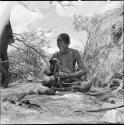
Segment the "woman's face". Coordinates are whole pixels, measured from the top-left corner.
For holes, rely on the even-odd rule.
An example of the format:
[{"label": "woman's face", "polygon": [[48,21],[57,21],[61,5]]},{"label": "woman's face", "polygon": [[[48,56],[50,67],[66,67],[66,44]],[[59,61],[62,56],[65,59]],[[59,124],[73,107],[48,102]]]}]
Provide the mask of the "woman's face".
[{"label": "woman's face", "polygon": [[64,53],[67,48],[68,48],[68,44],[63,41],[59,41],[58,43],[57,41],[57,45],[61,53],[62,52],[63,54],[63,51]]}]

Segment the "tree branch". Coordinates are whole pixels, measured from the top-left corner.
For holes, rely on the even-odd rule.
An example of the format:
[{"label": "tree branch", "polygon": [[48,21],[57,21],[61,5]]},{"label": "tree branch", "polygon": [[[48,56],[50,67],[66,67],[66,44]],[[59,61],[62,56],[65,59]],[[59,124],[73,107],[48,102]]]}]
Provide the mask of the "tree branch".
[{"label": "tree branch", "polygon": [[26,6],[22,1],[18,1],[19,3],[27,9],[34,12],[39,12],[37,11],[32,9],[28,7],[27,8],[27,4]]},{"label": "tree branch", "polygon": [[21,39],[23,40],[19,39],[16,35],[15,37],[15,41],[16,40],[22,43],[36,52],[46,61],[46,57],[44,53],[41,51],[43,50],[39,51],[32,46],[34,45],[31,45],[23,41],[25,40]]}]

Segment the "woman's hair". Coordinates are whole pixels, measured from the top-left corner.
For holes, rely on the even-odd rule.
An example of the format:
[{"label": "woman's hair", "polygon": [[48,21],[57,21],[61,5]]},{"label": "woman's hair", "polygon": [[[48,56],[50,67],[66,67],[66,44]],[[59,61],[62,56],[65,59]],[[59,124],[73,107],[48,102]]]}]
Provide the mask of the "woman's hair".
[{"label": "woman's hair", "polygon": [[57,44],[59,41],[63,41],[67,44],[70,44],[70,38],[68,34],[66,33],[62,33],[58,35],[57,40]]}]

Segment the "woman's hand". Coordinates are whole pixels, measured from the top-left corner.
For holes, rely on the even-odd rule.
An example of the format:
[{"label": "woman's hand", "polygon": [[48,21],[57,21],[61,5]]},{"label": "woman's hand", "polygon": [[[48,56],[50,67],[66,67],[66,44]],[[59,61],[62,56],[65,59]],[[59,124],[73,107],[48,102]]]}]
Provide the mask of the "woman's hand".
[{"label": "woman's hand", "polygon": [[56,73],[56,76],[61,78],[65,78],[69,77],[69,74],[64,72],[58,72],[60,73]]}]

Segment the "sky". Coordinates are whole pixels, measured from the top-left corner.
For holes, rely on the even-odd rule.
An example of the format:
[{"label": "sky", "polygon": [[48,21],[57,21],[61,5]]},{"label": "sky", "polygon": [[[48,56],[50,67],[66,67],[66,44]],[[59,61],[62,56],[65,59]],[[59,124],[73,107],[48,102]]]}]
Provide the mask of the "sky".
[{"label": "sky", "polygon": [[[51,40],[50,45],[52,46],[48,50],[49,53],[53,53],[58,50],[56,44],[56,39],[58,35],[59,34],[63,32],[68,33],[70,36],[71,42],[70,47],[77,49],[80,51],[83,51],[87,38],[87,33],[84,31],[82,31],[78,32],[74,30],[73,23],[73,17],[72,19],[73,14],[79,14],[83,16],[93,16],[94,14],[98,14],[103,13],[108,10],[110,10],[116,8],[121,3],[118,1],[109,1],[111,2],[105,1],[73,1],[72,3],[74,6],[63,9],[58,2],[54,1],[50,6],[49,1],[25,1],[24,4],[28,5],[29,8],[37,10],[37,12],[34,12],[27,9],[23,6],[18,3],[15,4],[13,1],[13,5],[14,3],[15,5],[11,11],[10,21],[11,21],[13,32],[17,33],[21,33],[28,30],[35,30],[40,27],[44,27],[48,29],[51,28],[52,28],[52,32],[51,32],[48,34],[46,34],[49,38]],[[9,50],[13,49],[10,45],[9,47]]]}]

